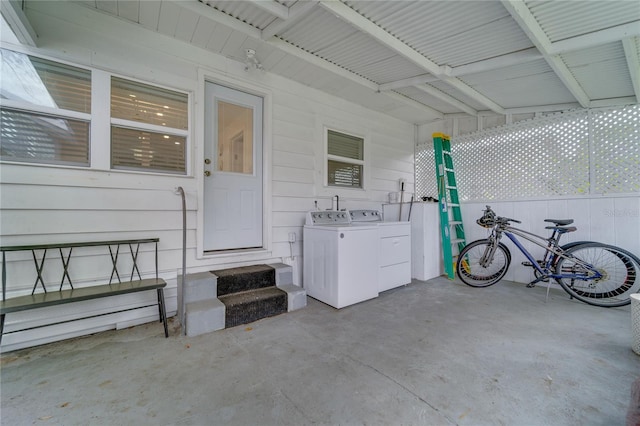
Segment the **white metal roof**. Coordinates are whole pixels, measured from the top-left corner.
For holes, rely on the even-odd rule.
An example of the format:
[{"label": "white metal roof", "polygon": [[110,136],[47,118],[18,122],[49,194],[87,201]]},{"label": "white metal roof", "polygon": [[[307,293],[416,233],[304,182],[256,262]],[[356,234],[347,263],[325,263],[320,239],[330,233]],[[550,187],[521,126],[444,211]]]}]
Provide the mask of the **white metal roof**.
[{"label": "white metal roof", "polygon": [[264,69],[411,122],[421,123],[444,118],[448,114],[505,114],[639,103],[640,97],[640,2],[632,0],[550,1],[514,0],[450,1],[430,0],[414,1],[392,0],[365,1],[355,0],[253,0],[249,1],[181,0],[85,0],[78,3],[240,61],[246,60],[246,48],[254,49]]}]

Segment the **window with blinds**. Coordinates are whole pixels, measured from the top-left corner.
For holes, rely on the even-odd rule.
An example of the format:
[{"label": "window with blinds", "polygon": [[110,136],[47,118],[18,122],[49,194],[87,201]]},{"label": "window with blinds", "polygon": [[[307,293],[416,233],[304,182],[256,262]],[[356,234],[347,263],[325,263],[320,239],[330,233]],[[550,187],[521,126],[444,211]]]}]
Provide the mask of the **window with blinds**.
[{"label": "window with blinds", "polygon": [[[91,167],[91,131],[111,135],[111,169],[136,170],[178,174],[187,174],[188,108],[188,94],[115,77],[108,80],[92,79],[92,71],[0,48],[2,74],[0,80],[0,161],[7,161]],[[110,98],[97,96],[94,101],[98,106],[93,114],[108,114],[110,121],[96,120],[92,129],[92,92],[103,93],[110,89]],[[109,159],[98,159],[98,169],[109,165]]]},{"label": "window with blinds", "polygon": [[186,174],[186,144],[188,132],[188,95],[182,93],[119,78],[111,77],[111,168],[118,169],[138,170]]},{"label": "window with blinds", "polygon": [[1,102],[0,107],[1,133],[0,138],[0,159],[7,161],[31,162],[83,166],[89,166],[91,106],[91,71],[42,59],[0,48],[2,67],[2,76],[0,83]]},{"label": "window with blinds", "polygon": [[364,140],[363,138],[327,129],[327,185],[348,188],[363,188],[364,146]]}]

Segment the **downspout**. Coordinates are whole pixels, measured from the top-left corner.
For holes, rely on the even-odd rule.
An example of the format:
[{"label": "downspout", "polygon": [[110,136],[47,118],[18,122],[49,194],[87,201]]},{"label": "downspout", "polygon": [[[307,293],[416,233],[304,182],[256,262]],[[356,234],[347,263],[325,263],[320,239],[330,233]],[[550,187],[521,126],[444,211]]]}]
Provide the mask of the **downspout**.
[{"label": "downspout", "polygon": [[186,199],[184,190],[181,186],[176,188],[176,193],[181,196],[182,204],[182,214],[183,218],[182,225],[182,273],[180,285],[178,287],[178,301],[180,309],[180,322],[183,335],[186,335],[186,329],[184,321],[185,317],[184,288],[186,281],[186,226],[187,220],[186,213]]}]

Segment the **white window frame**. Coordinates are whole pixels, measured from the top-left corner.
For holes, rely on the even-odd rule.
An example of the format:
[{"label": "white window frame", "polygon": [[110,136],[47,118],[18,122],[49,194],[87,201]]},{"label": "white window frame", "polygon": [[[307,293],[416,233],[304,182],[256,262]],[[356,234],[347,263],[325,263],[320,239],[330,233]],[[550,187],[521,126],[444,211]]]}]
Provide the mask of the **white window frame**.
[{"label": "white window frame", "polygon": [[[323,161],[324,178],[323,187],[328,191],[365,191],[367,188],[368,164],[367,157],[368,147],[368,136],[360,133],[344,129],[336,126],[328,125],[323,125],[324,152]],[[359,160],[328,154],[328,141],[329,131],[341,133],[350,136],[363,139],[363,160]],[[331,185],[329,183],[329,176],[328,163],[331,160],[362,166],[361,187],[350,187]]]},{"label": "white window frame", "polygon": [[[165,175],[184,176],[189,176],[189,163],[188,159],[189,155],[190,115],[191,98],[190,93],[154,83],[150,83],[142,80],[119,75],[113,73],[109,73],[108,107],[109,127],[109,157],[108,166],[110,170],[117,171],[137,172],[146,173],[156,173]],[[186,130],[145,123],[143,122],[111,117],[111,81],[112,77],[140,84],[187,95],[187,119],[188,121]],[[182,137],[185,137],[185,169],[184,173],[156,170],[151,169],[147,170],[140,168],[136,169],[118,168],[113,168],[111,162],[112,149],[111,142],[111,128],[112,126],[139,131],[144,131]]]},{"label": "white window frame", "polygon": [[[34,52],[29,49],[22,49],[15,46],[7,46],[0,44],[0,48],[33,57],[85,70],[91,72],[91,113],[85,113],[58,108],[35,105],[28,103],[4,99],[0,101],[0,106],[30,113],[45,114],[63,118],[87,121],[89,125],[89,138],[88,142],[89,158],[89,165],[73,165],[58,163],[36,162],[7,159],[1,159],[0,163],[13,164],[27,164],[31,166],[61,168],[68,168],[86,170],[100,170],[118,173],[132,173],[155,174],[164,176],[191,177],[191,164],[193,96],[191,91],[168,86],[102,70]],[[111,77],[118,78],[187,95],[187,110],[188,128],[184,130],[115,118],[111,118]],[[111,125],[132,129],[184,137],[186,141],[185,152],[185,173],[180,173],[149,169],[116,169],[111,167]]]},{"label": "white window frame", "polygon": [[61,163],[40,161],[29,161],[22,159],[0,159],[0,163],[17,164],[24,164],[49,167],[64,167],[86,169],[90,169],[92,166],[93,153],[92,155],[92,138],[93,130],[92,125],[94,110],[94,102],[95,94],[93,90],[94,85],[93,80],[93,69],[73,63],[28,52],[0,45],[1,49],[28,56],[76,68],[87,71],[91,74],[91,113],[88,113],[60,108],[49,107],[35,104],[7,99],[0,99],[0,107],[26,113],[42,114],[56,118],[76,120],[87,122],[89,126],[89,140],[87,141],[88,157],[88,165],[74,165]]}]

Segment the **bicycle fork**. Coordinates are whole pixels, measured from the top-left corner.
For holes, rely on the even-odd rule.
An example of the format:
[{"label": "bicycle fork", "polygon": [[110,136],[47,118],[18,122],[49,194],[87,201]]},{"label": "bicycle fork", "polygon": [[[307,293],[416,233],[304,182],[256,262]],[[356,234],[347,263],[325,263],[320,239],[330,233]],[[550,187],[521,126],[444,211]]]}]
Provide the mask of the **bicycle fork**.
[{"label": "bicycle fork", "polygon": [[484,268],[486,268],[492,263],[495,253],[497,249],[499,239],[492,235],[489,239],[490,244],[487,245],[483,254],[479,260],[479,264]]}]

